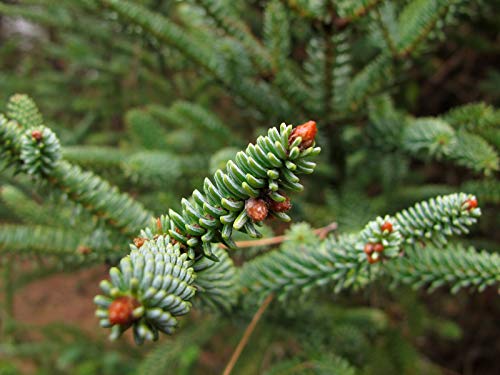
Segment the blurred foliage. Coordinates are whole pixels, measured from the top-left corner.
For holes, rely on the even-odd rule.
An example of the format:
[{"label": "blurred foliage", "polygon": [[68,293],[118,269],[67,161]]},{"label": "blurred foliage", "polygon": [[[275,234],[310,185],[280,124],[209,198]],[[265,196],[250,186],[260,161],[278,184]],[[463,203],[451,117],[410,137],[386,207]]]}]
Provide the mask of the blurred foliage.
[{"label": "blurred foliage", "polygon": [[[500,250],[498,205],[500,201],[498,152],[500,145],[499,1],[367,0],[282,0],[236,2],[227,0],[124,0],[8,0],[0,3],[0,111],[26,126],[40,126],[40,114],[20,98],[8,108],[8,98],[15,93],[28,93],[38,105],[45,122],[61,140],[61,157],[75,168],[92,171],[98,179],[117,187],[137,201],[137,212],[158,215],[180,207],[179,199],[202,185],[204,176],[215,172],[254,136],[283,121],[297,124],[313,118],[319,125],[318,143],[323,149],[315,176],[305,179],[305,193],[293,197],[292,218],[319,227],[336,220],[339,233],[357,232],[376,215],[395,212],[426,198],[460,190],[477,195],[484,216],[468,238],[450,246],[465,261],[469,245],[488,250],[470,256],[489,258]],[[102,264],[115,265],[125,252],[135,227],[124,234],[115,222],[77,201],[24,174],[15,175],[0,163],[0,246],[2,277],[0,351],[0,374],[154,374],[220,374],[248,323],[248,313],[214,318],[195,315],[183,320],[179,334],[139,350],[125,341],[111,344],[97,330],[89,332],[59,322],[40,327],[16,319],[16,308],[27,308],[15,293],[55,274],[68,273]],[[234,369],[234,374],[499,374],[498,315],[500,311],[497,290],[490,286],[480,294],[468,294],[468,288],[450,296],[446,287],[429,296],[405,286],[390,287],[390,279],[382,276],[359,291],[346,291],[338,296],[321,289],[304,298],[289,299],[286,305],[271,304]],[[464,264],[431,247],[425,264],[446,264],[422,270],[430,276],[422,284],[449,277]],[[237,265],[270,250],[271,246],[238,250],[233,254]],[[413,284],[411,268],[400,263],[390,270]],[[266,237],[283,233],[287,226],[272,222],[263,231]],[[64,321],[64,312],[55,308],[54,319]],[[308,235],[291,240],[307,243]]]}]

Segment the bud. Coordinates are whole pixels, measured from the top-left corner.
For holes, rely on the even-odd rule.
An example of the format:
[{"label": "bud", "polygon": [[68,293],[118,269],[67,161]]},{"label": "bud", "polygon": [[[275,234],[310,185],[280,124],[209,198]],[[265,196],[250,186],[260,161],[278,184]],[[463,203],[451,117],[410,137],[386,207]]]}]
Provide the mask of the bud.
[{"label": "bud", "polygon": [[365,254],[367,254],[369,256],[373,253],[374,249],[374,245],[371,243],[367,243],[366,245],[365,243],[364,250]]},{"label": "bud", "polygon": [[248,215],[253,221],[258,222],[263,221],[267,217],[268,213],[268,208],[266,202],[262,199],[255,198],[251,198],[246,201],[245,206],[246,211]]},{"label": "bud", "polygon": [[468,211],[469,209],[469,211],[478,207],[478,203],[476,198],[474,196],[473,198],[468,199],[464,202],[464,206],[465,204]]},{"label": "bud", "polygon": [[393,228],[393,226],[391,222],[387,221],[383,223],[380,228],[382,231],[383,232],[387,230],[389,233],[392,232]]},{"label": "bud", "polygon": [[268,200],[269,207],[272,211],[277,212],[285,212],[291,209],[292,205],[290,200],[291,199],[287,197],[285,201],[281,202],[277,202],[271,199]]},{"label": "bud", "polygon": [[137,237],[133,239],[133,241],[134,245],[138,248],[143,247],[141,246],[145,243],[146,239],[141,237]]},{"label": "bud", "polygon": [[384,247],[381,243],[377,243],[373,246],[373,250],[377,253],[379,253],[383,252],[384,248]]},{"label": "bud", "polygon": [[127,325],[130,324],[134,321],[133,313],[134,309],[140,305],[138,301],[131,297],[119,297],[112,302],[108,309],[109,316],[109,320],[111,324]]},{"label": "bud", "polygon": [[33,130],[31,134],[32,137],[37,141],[38,141],[42,140],[43,136],[42,132],[39,130]]},{"label": "bud", "polygon": [[301,137],[302,141],[300,147],[304,149],[312,145],[317,132],[316,121],[309,121],[305,123],[294,128],[289,138],[289,143],[292,143],[297,137]]}]

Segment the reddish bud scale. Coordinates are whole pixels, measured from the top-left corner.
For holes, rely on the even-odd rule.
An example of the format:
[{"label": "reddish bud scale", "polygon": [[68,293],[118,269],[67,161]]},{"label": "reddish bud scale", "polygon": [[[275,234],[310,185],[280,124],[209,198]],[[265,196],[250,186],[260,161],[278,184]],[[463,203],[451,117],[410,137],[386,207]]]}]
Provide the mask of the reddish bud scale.
[{"label": "reddish bud scale", "polygon": [[287,197],[285,201],[281,202],[277,202],[271,199],[270,199],[268,203],[271,210],[275,212],[285,212],[291,209],[292,205],[290,199]]},{"label": "reddish bud scale", "polygon": [[131,297],[119,297],[112,302],[108,309],[110,323],[114,325],[117,324],[122,325],[126,325],[131,324],[135,320],[132,314],[133,314],[134,309],[140,305],[138,301]]},{"label": "reddish bud scale", "polygon": [[377,243],[373,246],[373,250],[378,253],[379,253],[383,252],[384,248],[384,247],[381,243]]},{"label": "reddish bud scale", "polygon": [[297,137],[301,137],[302,141],[300,146],[302,148],[306,148],[312,145],[317,132],[317,127],[315,121],[309,121],[305,123],[298,126],[293,129],[291,134],[289,138],[289,142],[292,143]]},{"label": "reddish bud scale", "polygon": [[366,244],[365,245],[364,249],[365,255],[366,253],[369,257],[374,251],[374,245],[372,243],[368,243]]},{"label": "reddish bud scale", "polygon": [[379,262],[382,258],[381,254],[384,250],[384,246],[380,243],[366,243],[364,247],[364,252],[367,256],[367,259],[370,264],[373,264]]},{"label": "reddish bud scale", "polygon": [[467,208],[469,211],[478,207],[478,203],[476,199],[474,198],[470,198],[472,199],[468,199],[463,203],[468,206],[467,207]]},{"label": "reddish bud scale", "polygon": [[41,131],[39,130],[33,130],[31,134],[31,135],[36,141],[40,141],[43,137],[43,135]]},{"label": "reddish bud scale", "polygon": [[387,221],[385,222],[380,226],[382,227],[380,227],[383,232],[387,230],[388,232],[392,232],[393,228],[393,226],[391,222]]},{"label": "reddish bud scale", "polygon": [[246,201],[245,206],[246,211],[248,215],[254,222],[258,222],[263,221],[267,217],[268,213],[268,207],[266,203],[263,199],[251,198]]},{"label": "reddish bud scale", "polygon": [[146,239],[141,237],[137,237],[133,239],[134,245],[138,248],[143,247],[141,246],[145,243]]}]

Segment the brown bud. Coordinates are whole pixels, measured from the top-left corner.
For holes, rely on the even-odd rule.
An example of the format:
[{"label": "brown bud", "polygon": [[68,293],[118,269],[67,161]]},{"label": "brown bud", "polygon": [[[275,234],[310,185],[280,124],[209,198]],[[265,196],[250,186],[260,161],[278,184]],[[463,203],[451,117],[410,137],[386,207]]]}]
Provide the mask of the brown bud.
[{"label": "brown bud", "polygon": [[277,212],[285,212],[291,209],[292,205],[290,200],[291,199],[287,197],[285,201],[281,202],[277,202],[271,199],[268,200],[269,207],[272,211]]},{"label": "brown bud", "polygon": [[156,223],[157,229],[160,233],[162,230],[162,225],[160,217],[159,217],[157,218],[156,219]]},{"label": "brown bud", "polygon": [[141,248],[145,242],[146,240],[146,239],[141,237],[137,237],[133,239],[133,241],[134,245],[138,248]]},{"label": "brown bud", "polygon": [[384,247],[381,243],[377,243],[373,246],[373,250],[378,253],[379,253],[383,252],[384,248]]},{"label": "brown bud", "polygon": [[39,130],[33,130],[31,134],[32,137],[37,141],[38,141],[42,140],[43,136],[42,132]]},{"label": "brown bud", "polygon": [[380,226],[382,227],[380,227],[383,232],[387,230],[388,232],[392,232],[393,228],[393,226],[391,222],[387,221],[385,222]]},{"label": "brown bud", "polygon": [[467,206],[467,210],[469,210],[469,211],[478,207],[478,203],[475,197],[468,199],[463,203]]},{"label": "brown bud", "polygon": [[366,245],[365,243],[364,250],[365,254],[370,255],[373,253],[374,249],[374,245],[371,243],[367,243]]},{"label": "brown bud", "polygon": [[367,258],[367,259],[369,263],[369,264],[373,264],[378,262],[380,259],[381,258],[371,256],[370,254]]},{"label": "brown bud", "polygon": [[302,141],[300,147],[304,149],[312,145],[317,132],[317,127],[315,121],[309,121],[305,123],[298,126],[293,129],[291,134],[289,138],[289,143],[292,143],[297,137],[301,137]]},{"label": "brown bud", "polygon": [[135,319],[133,316],[133,310],[139,306],[140,306],[139,302],[135,299],[131,297],[126,296],[124,297],[120,297],[114,300],[110,305],[108,309],[109,319],[110,323],[112,324],[127,325],[132,323]]},{"label": "brown bud", "polygon": [[268,213],[268,208],[266,202],[262,199],[255,198],[251,198],[246,201],[245,206],[246,211],[248,215],[253,221],[258,222],[263,221],[267,217]]}]

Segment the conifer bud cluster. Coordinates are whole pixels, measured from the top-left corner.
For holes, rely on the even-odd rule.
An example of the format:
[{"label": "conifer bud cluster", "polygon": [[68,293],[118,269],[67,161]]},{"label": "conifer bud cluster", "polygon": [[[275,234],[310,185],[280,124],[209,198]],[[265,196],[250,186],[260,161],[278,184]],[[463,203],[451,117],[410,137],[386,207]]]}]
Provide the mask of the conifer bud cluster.
[{"label": "conifer bud cluster", "polygon": [[[286,196],[286,200],[282,202],[278,202],[269,197],[261,198],[251,198],[245,201],[245,208],[248,216],[255,222],[261,222],[267,218],[269,213],[276,212],[285,212],[291,209],[292,205],[289,197]],[[283,192],[281,195],[285,196]]]}]

